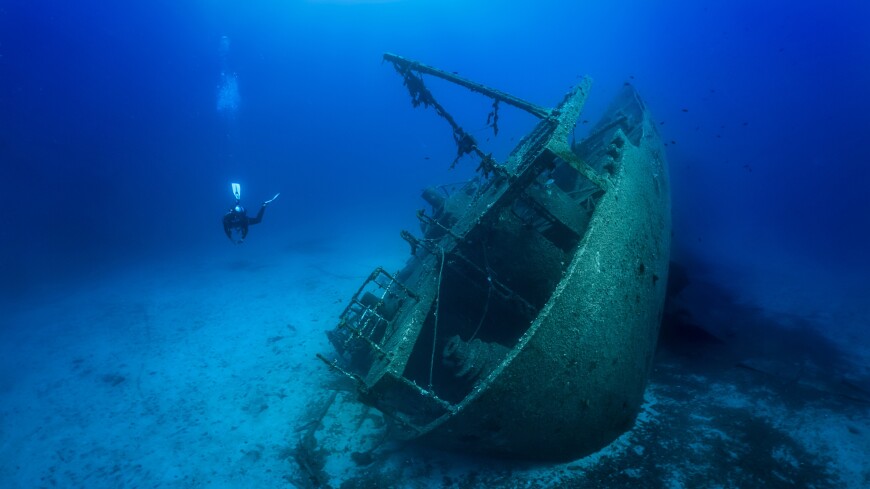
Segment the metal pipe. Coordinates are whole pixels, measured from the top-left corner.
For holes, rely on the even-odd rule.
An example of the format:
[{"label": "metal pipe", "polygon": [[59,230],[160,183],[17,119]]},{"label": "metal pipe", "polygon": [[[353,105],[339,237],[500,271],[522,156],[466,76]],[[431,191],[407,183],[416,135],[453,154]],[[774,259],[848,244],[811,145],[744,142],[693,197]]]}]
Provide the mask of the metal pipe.
[{"label": "metal pipe", "polygon": [[422,73],[428,74],[448,81],[464,87],[493,99],[503,102],[525,111],[539,118],[544,119],[551,115],[551,110],[526,101],[514,96],[469,80],[463,78],[451,73],[390,53],[385,53],[382,58],[397,65]]}]

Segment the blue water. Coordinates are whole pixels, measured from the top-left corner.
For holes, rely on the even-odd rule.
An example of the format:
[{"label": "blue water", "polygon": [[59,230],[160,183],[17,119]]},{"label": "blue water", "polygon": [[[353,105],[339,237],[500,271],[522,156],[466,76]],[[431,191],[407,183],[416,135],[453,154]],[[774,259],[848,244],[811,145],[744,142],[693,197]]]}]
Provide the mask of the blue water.
[{"label": "blue water", "polygon": [[[584,117],[594,122],[625,81],[635,85],[658,122],[667,150],[673,188],[673,258],[706,263],[705,278],[733,289],[742,300],[805,316],[811,301],[823,335],[867,349],[865,292],[870,290],[870,153],[866,144],[870,128],[870,2],[728,0],[649,2],[410,0],[382,1],[169,1],[127,2],[4,0],[0,4],[0,203],[4,216],[0,236],[0,305],[12,312],[78,291],[86,279],[117,274],[141,262],[188,263],[193,255],[230,254],[249,261],[259,244],[318,242],[361,223],[390,231],[412,226],[424,186],[467,179],[479,162],[468,156],[449,171],[455,150],[448,126],[430,110],[412,109],[400,76],[380,56],[389,51],[435,66],[545,106],[554,106],[582,74],[595,80]],[[536,121],[525,113],[503,107],[497,139],[485,128],[489,101],[433,80],[429,87],[462,125],[502,157]],[[219,220],[234,201],[229,185],[241,182],[243,202],[250,208],[280,192],[244,245],[235,246],[225,238]],[[355,284],[336,292],[339,299],[349,298]],[[0,320],[3,329],[20,326]]]},{"label": "blue water", "polygon": [[[515,2],[504,8],[497,2],[269,2],[248,9],[218,2],[157,2],[139,6],[40,1],[6,2],[2,5],[0,51],[2,117],[3,207],[8,210],[3,231],[5,287],[19,289],[35,274],[73,273],[78,266],[99,266],[106,258],[128,259],[143,250],[169,254],[175,246],[224,246],[213,221],[230,199],[228,183],[239,179],[252,199],[283,191],[285,209],[269,218],[291,223],[341,211],[362,197],[411,205],[421,184],[445,166],[438,160],[421,160],[450,152],[449,131],[434,115],[410,112],[399,78],[380,59],[382,52],[393,52],[453,71],[543,105],[553,105],[581,73],[596,79],[589,111],[604,106],[620,83],[631,78],[661,122],[664,139],[677,141],[668,151],[673,171],[677,243],[703,236],[714,242],[738,227],[808,253],[853,258],[865,266],[867,154],[860,142],[866,128],[869,39],[863,30],[870,15],[864,2],[669,2],[664,6],[639,2]],[[470,130],[483,127],[485,114],[451,107]],[[238,99],[224,101],[221,83],[237,85]]]}]

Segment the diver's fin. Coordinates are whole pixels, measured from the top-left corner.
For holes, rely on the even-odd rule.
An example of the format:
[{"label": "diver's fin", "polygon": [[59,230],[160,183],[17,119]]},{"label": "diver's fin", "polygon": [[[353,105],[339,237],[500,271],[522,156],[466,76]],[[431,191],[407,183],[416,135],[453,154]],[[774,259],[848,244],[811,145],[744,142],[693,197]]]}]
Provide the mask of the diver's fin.
[{"label": "diver's fin", "polygon": [[237,201],[241,199],[240,192],[240,184],[238,183],[232,183],[232,191]]},{"label": "diver's fin", "polygon": [[266,205],[270,203],[276,199],[277,199],[280,194],[281,193],[278,193],[273,196],[274,197],[264,202],[263,205]]}]

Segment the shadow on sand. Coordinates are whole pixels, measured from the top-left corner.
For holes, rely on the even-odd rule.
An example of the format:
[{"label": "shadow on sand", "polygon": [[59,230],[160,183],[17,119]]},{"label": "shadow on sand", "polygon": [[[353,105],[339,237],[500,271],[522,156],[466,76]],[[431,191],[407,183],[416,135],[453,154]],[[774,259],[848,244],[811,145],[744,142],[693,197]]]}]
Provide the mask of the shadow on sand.
[{"label": "shadow on sand", "polygon": [[[340,399],[346,429],[327,419],[328,405],[299,420],[300,443],[287,449],[287,459],[297,468],[291,480],[301,487],[392,487],[497,488],[530,487],[637,487],[654,488],[677,487],[861,487],[862,479],[870,480],[870,472],[858,462],[836,458],[844,445],[859,449],[865,443],[869,403],[868,379],[859,377],[846,351],[821,333],[821,326],[807,319],[786,315],[773,315],[757,307],[739,302],[735,294],[711,281],[697,278],[713,276],[702,262],[672,264],[666,310],[655,363],[645,403],[633,429],[599,453],[567,464],[532,464],[514,460],[494,460],[437,451],[411,444],[390,441],[388,425],[376,411],[359,407],[353,401],[352,386],[331,386]],[[340,455],[339,445],[345,452],[342,473],[329,473]],[[368,440],[349,450],[347,441],[354,437]],[[334,393],[327,404],[337,402]]]}]

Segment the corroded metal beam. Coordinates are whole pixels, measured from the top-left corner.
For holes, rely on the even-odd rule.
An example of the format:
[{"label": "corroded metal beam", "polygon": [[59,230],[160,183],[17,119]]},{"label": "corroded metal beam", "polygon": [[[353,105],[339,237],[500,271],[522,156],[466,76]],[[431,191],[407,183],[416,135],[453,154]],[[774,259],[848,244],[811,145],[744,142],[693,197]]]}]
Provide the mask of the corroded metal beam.
[{"label": "corroded metal beam", "polygon": [[440,78],[464,87],[470,90],[484,95],[495,100],[500,101],[525,111],[539,118],[543,119],[551,116],[551,110],[526,101],[509,94],[460,77],[455,74],[451,73],[390,53],[385,53],[383,56],[384,60],[389,61],[400,67],[427,74]]}]

